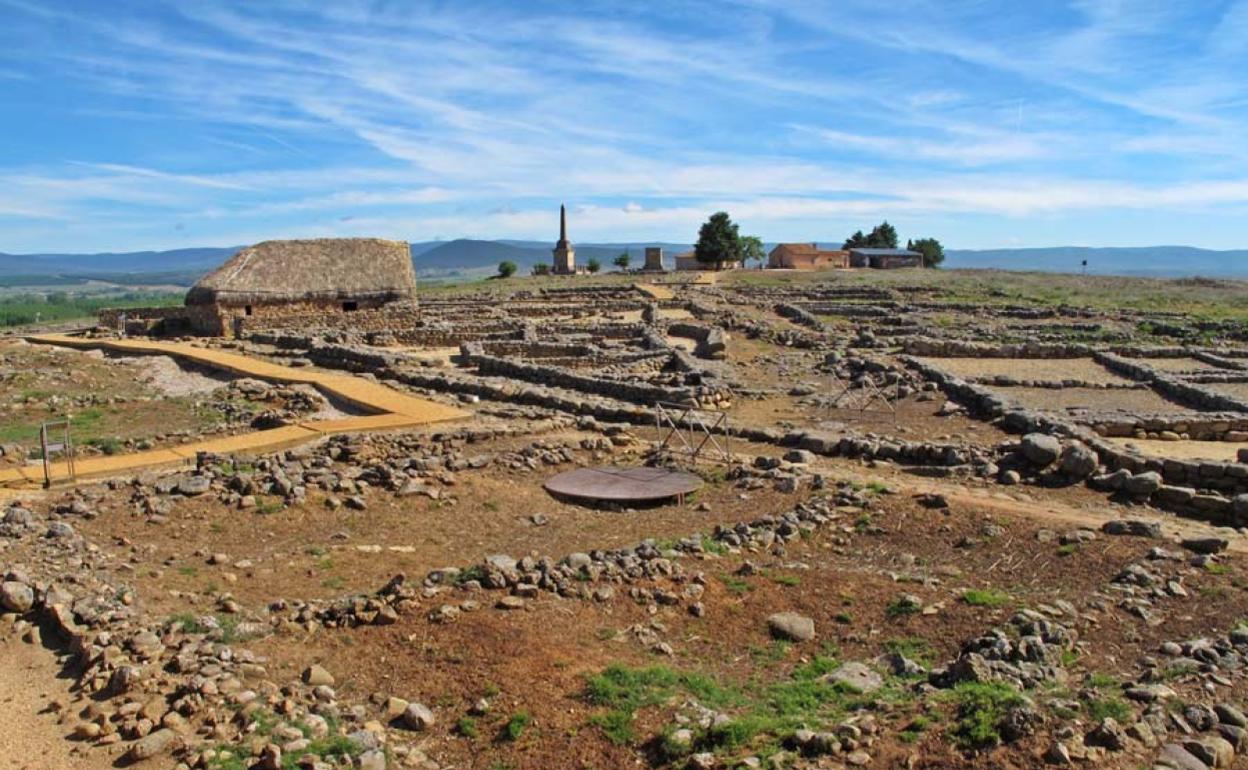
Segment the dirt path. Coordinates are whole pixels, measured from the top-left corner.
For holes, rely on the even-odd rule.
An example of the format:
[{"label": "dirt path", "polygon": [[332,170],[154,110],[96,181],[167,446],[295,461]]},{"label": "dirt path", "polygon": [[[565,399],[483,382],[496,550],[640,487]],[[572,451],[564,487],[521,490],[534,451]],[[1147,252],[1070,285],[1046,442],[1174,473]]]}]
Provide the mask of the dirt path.
[{"label": "dirt path", "polygon": [[[407,395],[385,385],[354,376],[295,369],[236,354],[186,344],[136,340],[96,340],[55,335],[30,337],[31,342],[65,346],[79,349],[96,348],[132,353],[176,356],[230,372],[280,382],[311,385],[331,396],[376,413],[323,420],[308,420],[294,425],[133,454],[84,458],[75,463],[76,477],[83,478],[105,476],[141,468],[184,463],[194,459],[199,451],[219,453],[272,450],[331,434],[400,428],[466,417],[469,413],[449,406]],[[37,484],[43,481],[43,469],[38,464],[0,470],[0,486]],[[53,463],[51,471],[52,477],[68,477],[68,464]]]},{"label": "dirt path", "polygon": [[61,667],[51,651],[10,638],[0,643],[0,770],[102,770],[113,767],[113,758],[103,750],[66,740],[67,730],[57,722],[59,717],[48,709],[53,701],[68,705],[71,701],[70,680],[60,677]]},{"label": "dirt path", "polygon": [[1248,445],[1235,442],[1207,441],[1168,441],[1145,439],[1112,438],[1107,440],[1124,447],[1132,446],[1145,455],[1164,459],[1191,460],[1206,460],[1218,462],[1236,462],[1239,450]]},{"label": "dirt path", "polygon": [[[1204,522],[1183,518],[1145,507],[1129,511],[1111,507],[1108,503],[1093,510],[1078,508],[1057,500],[1037,501],[1020,500],[1003,491],[1008,488],[994,485],[986,488],[974,488],[952,482],[918,478],[899,472],[873,472],[868,469],[846,473],[844,467],[835,468],[838,476],[849,476],[861,481],[886,480],[902,494],[940,493],[954,504],[967,504],[989,509],[1003,514],[1024,516],[1047,523],[1054,528],[1071,527],[1085,527],[1097,530],[1108,520],[1133,518],[1159,521],[1165,535],[1177,538],[1224,536],[1229,540],[1228,551],[1248,554],[1248,538],[1241,536],[1227,536],[1227,530]],[[1046,490],[1038,487],[1014,487],[1026,494],[1042,496]]]}]

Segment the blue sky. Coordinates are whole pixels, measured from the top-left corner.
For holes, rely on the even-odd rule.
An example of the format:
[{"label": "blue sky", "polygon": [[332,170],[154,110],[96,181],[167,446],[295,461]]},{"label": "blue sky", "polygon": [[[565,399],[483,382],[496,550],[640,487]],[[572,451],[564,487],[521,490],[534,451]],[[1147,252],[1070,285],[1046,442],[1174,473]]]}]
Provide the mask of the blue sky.
[{"label": "blue sky", "polygon": [[949,247],[1188,244],[1213,248],[1243,248],[1248,230],[1248,0],[1013,2],[743,0],[739,2],[305,2],[171,2],[0,0],[0,250],[9,252],[130,250],[242,244],[275,237],[370,235],[415,240],[463,237],[555,239],[559,201],[569,203],[571,238],[582,241],[691,240],[709,212],[727,209],[744,231],[771,240],[833,240],[887,217],[905,237],[936,236]]}]

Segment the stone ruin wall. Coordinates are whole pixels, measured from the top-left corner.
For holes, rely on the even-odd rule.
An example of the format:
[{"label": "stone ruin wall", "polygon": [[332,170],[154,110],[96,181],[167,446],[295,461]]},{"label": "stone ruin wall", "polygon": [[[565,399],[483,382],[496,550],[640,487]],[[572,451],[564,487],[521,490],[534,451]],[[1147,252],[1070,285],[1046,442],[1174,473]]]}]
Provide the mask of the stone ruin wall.
[{"label": "stone ruin wall", "polygon": [[[917,358],[902,356],[903,363],[939,385],[950,399],[987,418],[1002,418],[1001,427],[1011,433],[1043,432],[1080,441],[1095,450],[1102,464],[1111,470],[1125,470],[1134,474],[1157,472],[1165,484],[1152,495],[1152,503],[1169,510],[1219,523],[1234,524],[1235,518],[1233,496],[1248,493],[1248,465],[1242,463],[1183,460],[1147,457],[1105,440],[1092,428],[1029,410],[1012,408],[1000,396],[984,387],[958,378]],[[1248,427],[1248,413],[1233,416],[1207,415],[1211,427]],[[1148,417],[1139,417],[1140,421],[1147,423]]]}]

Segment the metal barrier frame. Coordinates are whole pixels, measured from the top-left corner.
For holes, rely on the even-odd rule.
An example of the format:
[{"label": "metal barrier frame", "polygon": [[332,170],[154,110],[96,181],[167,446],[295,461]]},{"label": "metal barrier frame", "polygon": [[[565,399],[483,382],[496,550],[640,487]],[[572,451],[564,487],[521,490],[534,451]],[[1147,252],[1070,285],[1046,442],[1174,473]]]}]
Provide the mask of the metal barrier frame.
[{"label": "metal barrier frame", "polygon": [[[40,443],[44,476],[44,487],[49,488],[52,484],[51,468],[49,456],[51,452],[62,452],[66,460],[68,472],[68,479],[72,481],[76,480],[75,452],[70,433],[71,423],[71,418],[43,422],[40,427]],[[59,428],[63,431],[63,441],[59,443],[49,442],[50,431]]]},{"label": "metal barrier frame", "polygon": [[[729,464],[733,462],[730,439],[731,431],[727,411],[706,409],[695,406],[665,402],[655,402],[656,429],[660,430],[668,429],[657,450],[688,458],[692,464],[705,457],[714,462]],[[716,431],[722,433],[722,446],[716,435]],[[680,443],[678,448],[673,448],[674,438]],[[702,452],[709,447],[712,451]]]},{"label": "metal barrier frame", "polygon": [[[882,388],[869,375],[864,377],[865,383],[863,387],[855,388],[855,382],[846,382],[833,367],[830,371],[830,388],[833,394],[831,407],[856,411],[861,415],[876,414],[891,416],[894,425],[898,423],[898,413],[896,403],[899,399],[900,378]],[[882,409],[871,409],[877,402],[883,405]]]}]

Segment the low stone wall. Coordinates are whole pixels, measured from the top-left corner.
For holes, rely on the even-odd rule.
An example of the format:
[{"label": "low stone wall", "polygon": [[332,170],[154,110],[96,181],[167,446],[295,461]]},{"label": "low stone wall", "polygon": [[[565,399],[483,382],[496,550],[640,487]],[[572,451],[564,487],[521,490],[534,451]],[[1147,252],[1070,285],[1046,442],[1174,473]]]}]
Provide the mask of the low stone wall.
[{"label": "low stone wall", "polygon": [[[1117,444],[1106,441],[1092,429],[1029,410],[1008,408],[993,394],[981,387],[956,378],[940,369],[912,357],[903,356],[902,361],[939,385],[951,399],[986,417],[1000,417],[999,424],[1002,429],[1014,434],[1043,433],[1080,441],[1096,451],[1101,464],[1111,471],[1124,470],[1134,474],[1156,472],[1164,483],[1152,496],[1151,503],[1180,514],[1226,524],[1240,524],[1231,497],[1248,493],[1248,464],[1181,460],[1146,457]],[[1233,421],[1219,421],[1208,415],[1212,427],[1248,425],[1248,420],[1239,416]]]},{"label": "low stone wall", "polygon": [[859,304],[816,302],[803,303],[802,308],[810,313],[818,315],[832,315],[850,318],[885,318],[896,317],[905,311],[900,303],[893,302],[881,304]]},{"label": "low stone wall", "polygon": [[1121,438],[1142,438],[1159,437],[1151,434],[1171,433],[1181,436],[1185,434],[1193,440],[1239,442],[1248,441],[1248,417],[1238,413],[1201,413],[1197,414],[1147,414],[1125,415],[1121,417],[1103,417],[1090,422],[1090,427],[1101,436]]},{"label": "low stone wall", "polygon": [[1077,343],[1069,344],[1035,343],[1029,342],[1009,344],[996,344],[940,339],[928,337],[918,337],[906,340],[903,344],[903,350],[907,355],[941,358],[1018,358],[1041,359],[1080,358],[1089,357],[1093,351],[1089,346]]},{"label": "low stone wall", "polygon": [[121,316],[125,316],[124,334],[137,336],[167,334],[183,334],[192,332],[193,326],[187,307],[182,306],[150,307],[120,309],[108,308],[100,310],[97,315],[97,325],[110,330],[117,330],[121,325]]},{"label": "low stone wall", "polygon": [[1093,359],[1110,370],[1138,380],[1149,382],[1154,389],[1166,396],[1197,409],[1248,413],[1248,403],[1230,396],[1201,388],[1168,375],[1138,362],[1113,353],[1096,352]]},{"label": "low stone wall", "polygon": [[667,325],[667,333],[673,336],[696,340],[697,344],[693,355],[703,358],[718,360],[726,358],[727,354],[727,343],[726,336],[723,330],[717,327],[709,327],[686,322],[673,322]]},{"label": "low stone wall", "polygon": [[627,382],[577,373],[557,367],[506,359],[486,354],[480,345],[469,343],[461,347],[461,354],[466,362],[477,367],[479,374],[499,376],[606,396],[635,403],[652,404],[659,401],[708,405],[728,402],[729,394],[704,387],[663,387],[647,383]]},{"label": "low stone wall", "polygon": [[780,303],[775,306],[775,313],[796,323],[816,329],[823,330],[823,324],[816,316],[804,309],[798,306],[786,303]]}]

